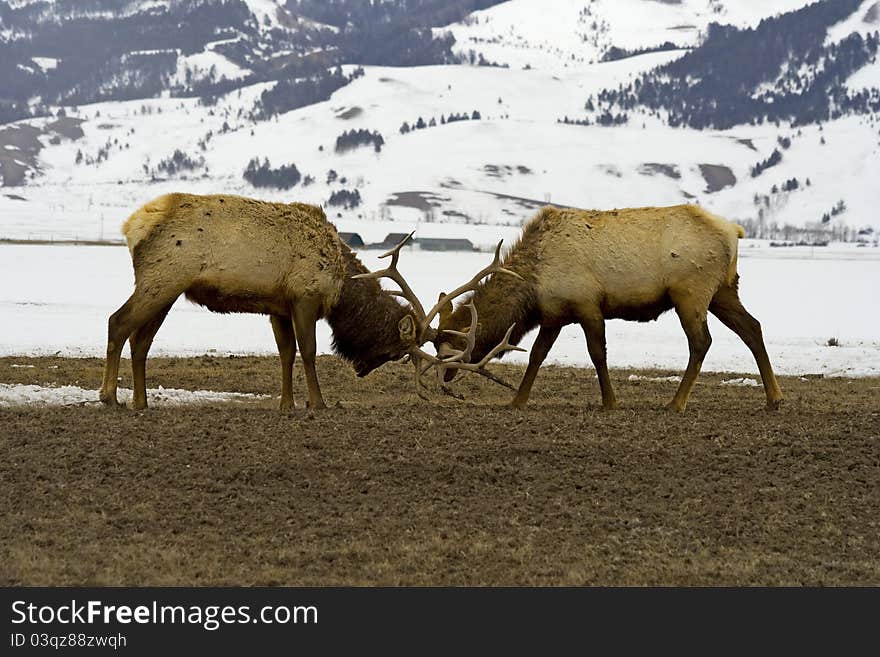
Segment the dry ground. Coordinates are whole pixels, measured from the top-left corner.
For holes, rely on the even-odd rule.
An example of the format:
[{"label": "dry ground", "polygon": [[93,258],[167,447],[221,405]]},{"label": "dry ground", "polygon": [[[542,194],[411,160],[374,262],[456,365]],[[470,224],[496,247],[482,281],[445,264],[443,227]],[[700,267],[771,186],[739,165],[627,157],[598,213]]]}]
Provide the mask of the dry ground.
[{"label": "dry ground", "polygon": [[[703,375],[685,415],[663,411],[676,384],[628,381],[629,372],[613,372],[622,408],[603,413],[592,371],[547,367],[540,374],[531,407],[523,413],[499,408],[509,393],[481,380],[460,385],[473,401],[441,398],[435,406],[418,401],[412,393],[409,368],[392,364],[361,381],[337,359],[323,358],[318,369],[330,411],[279,413],[271,403],[114,412],[90,407],[0,409],[0,584],[206,585],[211,584],[361,585],[712,584],[880,584],[880,380],[782,379],[787,401],[779,413],[764,411],[762,389],[719,386],[729,375]],[[210,358],[149,361],[149,386],[277,393],[277,361],[269,358]],[[0,382],[77,384],[96,390],[101,375],[99,359],[0,359]],[[519,368],[494,367],[512,380]],[[296,387],[302,400],[302,378],[298,369]]]}]

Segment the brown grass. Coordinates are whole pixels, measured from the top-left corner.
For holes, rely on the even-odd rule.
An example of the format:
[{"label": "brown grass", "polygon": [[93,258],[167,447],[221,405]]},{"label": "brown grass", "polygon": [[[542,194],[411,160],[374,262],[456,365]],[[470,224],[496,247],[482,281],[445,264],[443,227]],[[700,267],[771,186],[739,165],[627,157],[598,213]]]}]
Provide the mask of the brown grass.
[{"label": "brown grass", "polygon": [[[330,411],[280,413],[269,403],[111,412],[91,407],[0,409],[0,585],[149,584],[425,585],[592,584],[633,585],[880,584],[880,381],[783,378],[787,401],[779,413],[764,412],[762,389],[719,386],[723,375],[702,375],[685,415],[662,411],[676,384],[628,381],[629,372],[612,372],[623,408],[603,413],[593,371],[548,367],[540,373],[530,409],[522,413],[499,408],[509,393],[479,379],[458,386],[473,402],[442,398],[432,406],[413,397],[409,368],[389,365],[361,381],[337,359],[321,358],[318,369]],[[277,394],[277,362],[271,358],[151,359],[149,385]],[[99,385],[101,363],[98,359],[0,358],[0,382]],[[519,368],[494,367],[513,380]],[[297,371],[298,400],[303,400],[302,378]]]}]

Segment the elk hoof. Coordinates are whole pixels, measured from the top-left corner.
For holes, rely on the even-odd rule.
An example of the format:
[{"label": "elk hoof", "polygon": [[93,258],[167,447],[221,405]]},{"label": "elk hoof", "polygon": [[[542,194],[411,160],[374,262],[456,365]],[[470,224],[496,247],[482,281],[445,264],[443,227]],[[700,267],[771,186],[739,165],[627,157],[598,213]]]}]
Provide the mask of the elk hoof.
[{"label": "elk hoof", "polygon": [[768,400],[766,408],[770,411],[775,411],[779,410],[783,400],[782,398],[775,400]]},{"label": "elk hoof", "polygon": [[683,413],[685,410],[685,406],[681,405],[674,401],[667,404],[666,409],[667,411],[677,413]]},{"label": "elk hoof", "polygon": [[124,404],[120,404],[117,400],[115,396],[106,396],[103,394],[100,395],[100,401],[106,409],[117,410],[125,408]]},{"label": "elk hoof", "polygon": [[615,400],[608,403],[603,403],[602,408],[603,411],[610,411],[614,410],[618,408],[618,402]]},{"label": "elk hoof", "polygon": [[280,411],[285,412],[291,411],[295,409],[295,404],[292,400],[288,401],[284,400],[281,400],[280,405]]},{"label": "elk hoof", "polygon": [[527,403],[526,401],[520,401],[514,400],[504,406],[506,408],[516,410],[525,410]]},{"label": "elk hoof", "polygon": [[312,401],[307,402],[307,408],[311,410],[325,410],[327,407],[323,400],[316,402],[310,402]]}]

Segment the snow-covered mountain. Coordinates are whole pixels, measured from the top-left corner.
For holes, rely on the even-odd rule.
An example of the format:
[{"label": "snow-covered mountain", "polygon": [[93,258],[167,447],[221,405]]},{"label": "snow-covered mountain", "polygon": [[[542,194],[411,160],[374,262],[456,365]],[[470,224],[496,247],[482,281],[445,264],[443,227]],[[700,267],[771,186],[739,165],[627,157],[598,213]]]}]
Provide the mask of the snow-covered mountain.
[{"label": "snow-covered mountain", "polygon": [[[816,11],[809,20],[821,52],[793,76],[784,70],[800,56],[794,52],[769,83],[736,47],[759,28],[773,35],[772,16],[803,9],[808,3],[796,0],[592,0],[510,0],[473,13],[450,25],[433,25],[435,13],[416,28],[433,27],[434,41],[429,52],[410,45],[394,50],[413,58],[441,53],[445,63],[420,66],[379,66],[377,51],[354,23],[312,2],[249,0],[234,37],[222,31],[199,38],[188,53],[174,45],[174,60],[155,95],[77,105],[50,103],[51,116],[0,125],[0,237],[116,237],[119,223],[139,204],[167,191],[220,192],[324,204],[341,229],[359,231],[368,241],[418,226],[421,236],[463,236],[483,246],[511,234],[543,203],[599,208],[698,202],[765,235],[782,236],[784,224],[854,234],[860,228],[880,229],[880,121],[871,101],[880,91],[880,69],[870,43],[880,24],[879,0],[827,0],[845,18],[824,24]],[[619,94],[659,75],[674,80],[664,67],[712,46],[720,33],[754,83],[742,93],[804,108],[803,84],[822,84],[854,106],[833,106],[824,120],[749,120],[725,129],[670,126],[671,109]],[[855,33],[862,35],[857,57],[847,57],[845,80],[833,76],[834,48]],[[133,13],[194,11],[195,2],[115,2]],[[188,97],[180,91],[213,66],[214,74],[205,94]],[[31,67],[50,72],[64,59],[48,52],[33,56]],[[30,2],[50,17],[76,2]],[[335,72],[340,52],[361,54]],[[730,23],[738,30],[713,32],[712,22]],[[238,12],[242,3],[229,1],[221,9]],[[284,58],[283,67],[265,65],[274,58]],[[93,0],[95,12],[112,2]]]}]

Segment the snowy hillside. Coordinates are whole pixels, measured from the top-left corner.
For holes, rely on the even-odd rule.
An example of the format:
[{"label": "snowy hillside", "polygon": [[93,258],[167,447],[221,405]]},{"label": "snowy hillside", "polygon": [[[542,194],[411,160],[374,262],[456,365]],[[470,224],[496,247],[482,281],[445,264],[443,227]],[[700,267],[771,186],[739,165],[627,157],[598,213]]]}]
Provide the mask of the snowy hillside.
[{"label": "snowy hillside", "polygon": [[611,46],[631,51],[653,48],[669,42],[682,47],[696,46],[710,21],[750,28],[766,17],[794,10],[810,4],[810,0],[592,0],[554,0],[551,11],[547,3],[530,0],[512,0],[494,7],[473,13],[465,22],[447,27],[456,38],[455,51],[466,56],[472,50],[489,62],[520,68],[524,66],[546,69],[577,67],[599,61]]},{"label": "snowy hillside", "polygon": [[[880,227],[876,179],[880,164],[877,122],[854,116],[818,127],[750,126],[727,131],[673,130],[655,121],[611,128],[559,124],[556,119],[577,113],[584,95],[675,55],[660,52],[553,76],[542,72],[457,66],[394,69],[366,68],[366,74],[325,101],[255,125],[238,118],[239,111],[251,106],[264,85],[235,92],[209,108],[194,100],[162,99],[79,107],[83,137],[52,143],[51,121],[31,122],[42,130],[34,175],[25,186],[6,189],[0,199],[0,234],[6,237],[85,238],[116,236],[119,223],[138,205],[167,191],[222,192],[326,204],[333,190],[357,189],[363,201],[360,207],[327,209],[341,227],[380,239],[390,230],[387,219],[404,223],[398,232],[421,223],[423,231],[451,231],[487,245],[496,233],[457,224],[521,225],[543,202],[598,208],[700,202],[720,214],[743,221],[757,217],[756,195],[769,198],[768,221],[800,225],[815,221],[844,199],[848,224]],[[315,182],[286,191],[253,188],[241,175],[253,157],[268,158],[273,166],[292,163]],[[334,152],[335,138],[353,128],[380,132],[386,141],[380,154],[366,146],[341,155]],[[197,160],[196,169],[155,180],[150,170],[179,149]],[[478,110],[483,119],[435,126],[400,134],[401,124]],[[777,149],[779,137],[793,140],[781,163],[753,179],[749,169]],[[795,191],[771,193],[791,178],[811,182]],[[735,183],[713,192],[709,190],[726,183],[727,171]],[[327,182],[330,170],[337,172],[336,180]]]},{"label": "snowy hillside", "polygon": [[[610,127],[569,123],[585,117],[584,102],[604,90],[631,84],[648,71],[679,59],[686,50],[664,50],[601,62],[611,47],[633,52],[664,45],[695,46],[711,20],[753,27],[765,17],[802,7],[800,1],[746,2],[631,0],[558,1],[512,0],[474,14],[449,28],[457,38],[453,50],[469,61],[469,50],[506,67],[459,65],[404,67],[367,66],[326,100],[264,116],[258,112],[266,93],[277,90],[276,81],[250,82],[246,70],[229,61],[222,73],[230,80],[240,75],[245,86],[207,99],[163,97],[63,107],[65,116],[21,121],[0,128],[0,238],[118,238],[118,225],[139,205],[166,191],[219,192],[322,204],[341,229],[359,232],[368,241],[380,241],[386,234],[418,228],[420,235],[467,237],[481,247],[513,234],[544,203],[600,208],[697,202],[766,236],[786,224],[835,231],[830,237],[854,237],[857,229],[879,229],[880,122],[876,113],[852,114],[817,124],[762,123],[721,130],[673,128],[651,112],[634,113],[627,124]],[[298,173],[293,188],[253,187],[242,175],[253,158],[273,169],[294,164]],[[849,18],[826,31],[832,44],[855,32],[871,33],[880,12],[878,2],[862,2]],[[249,0],[248,6],[263,30],[294,15],[274,0]],[[853,92],[880,84],[876,59],[850,76],[845,83]],[[190,69],[219,64],[209,47],[186,58]],[[176,77],[187,76],[178,59]],[[356,61],[343,72],[354,73]]]}]

